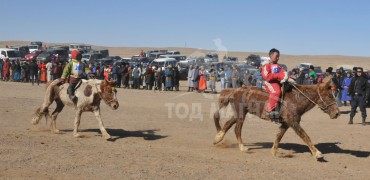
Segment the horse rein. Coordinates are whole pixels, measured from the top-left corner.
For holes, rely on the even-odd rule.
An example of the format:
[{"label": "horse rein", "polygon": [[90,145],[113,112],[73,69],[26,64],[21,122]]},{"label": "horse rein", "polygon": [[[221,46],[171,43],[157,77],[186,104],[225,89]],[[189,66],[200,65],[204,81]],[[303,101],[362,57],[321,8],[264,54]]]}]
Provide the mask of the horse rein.
[{"label": "horse rein", "polygon": [[299,88],[294,85],[295,84],[290,83],[293,87],[305,97],[314,104],[318,106],[319,106],[319,108],[323,110],[327,110],[328,108],[329,107],[334,104],[336,104],[336,102],[335,101],[329,104],[326,103],[323,99],[320,93],[319,87],[318,86],[317,91],[321,101],[323,102],[325,106],[321,106],[321,105],[315,102],[306,95],[300,90],[299,89]]},{"label": "horse rein", "polygon": [[108,105],[113,101],[115,100],[113,98],[112,100],[108,101],[103,98],[101,94],[102,93],[100,90],[100,93],[97,87],[97,84],[94,83],[94,85],[97,91],[97,93],[101,99],[103,99],[104,102]]}]

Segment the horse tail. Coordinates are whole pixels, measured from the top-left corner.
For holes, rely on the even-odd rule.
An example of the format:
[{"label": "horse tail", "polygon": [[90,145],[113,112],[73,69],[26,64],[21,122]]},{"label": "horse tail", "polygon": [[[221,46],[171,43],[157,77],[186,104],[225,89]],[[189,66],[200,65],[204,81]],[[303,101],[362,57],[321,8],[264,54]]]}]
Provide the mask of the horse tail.
[{"label": "horse tail", "polygon": [[215,112],[213,117],[217,132],[219,132],[221,130],[220,121],[220,112],[219,112],[222,108],[226,107],[229,103],[233,101],[233,100],[232,96],[235,90],[236,89],[226,89],[222,91],[218,99],[218,108]]},{"label": "horse tail", "polygon": [[49,113],[48,107],[51,105],[54,100],[55,92],[54,87],[58,85],[60,83],[59,79],[57,79],[53,81],[49,81],[46,85],[46,92],[44,97],[44,101],[41,107],[38,108],[35,113],[35,117],[32,119],[31,123],[34,125],[38,124],[42,117],[43,116],[45,116],[47,122],[48,117],[51,117]]}]

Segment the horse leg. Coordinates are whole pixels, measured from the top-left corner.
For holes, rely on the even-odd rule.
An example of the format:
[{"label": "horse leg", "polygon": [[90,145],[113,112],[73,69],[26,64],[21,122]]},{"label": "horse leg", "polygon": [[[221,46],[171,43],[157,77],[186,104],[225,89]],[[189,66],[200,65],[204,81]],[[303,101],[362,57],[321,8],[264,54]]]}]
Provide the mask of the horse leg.
[{"label": "horse leg", "polygon": [[283,122],[279,128],[279,130],[276,136],[276,138],[271,151],[274,156],[276,156],[276,155],[278,152],[278,146],[282,138],[289,127],[286,123]]},{"label": "horse leg", "polygon": [[242,128],[244,121],[246,112],[245,114],[243,114],[242,118],[238,118],[236,122],[236,125],[234,131],[235,129],[235,134],[239,145],[239,149],[243,152],[247,152],[248,150],[249,149],[245,146],[244,146],[241,136]]},{"label": "horse leg", "polygon": [[219,132],[221,130],[220,121],[219,123],[220,119],[220,112],[219,114],[220,109],[219,109],[214,113],[214,117],[212,118],[214,118],[214,122],[216,127],[217,132]]},{"label": "horse leg", "polygon": [[101,117],[100,113],[100,109],[98,109],[94,111],[94,114],[95,116],[98,121],[99,127],[103,137],[107,140],[111,139],[111,137],[108,133],[104,127]]},{"label": "horse leg", "polygon": [[297,135],[299,135],[301,138],[307,145],[311,151],[312,153],[315,157],[317,159],[323,158],[322,154],[313,144],[310,139],[310,138],[300,125],[300,124],[296,122],[291,127],[293,128]]},{"label": "horse leg", "polygon": [[46,102],[43,103],[42,106],[37,109],[35,113],[35,116],[32,118],[31,123],[34,125],[38,124],[42,117],[43,116],[45,116],[47,122],[48,117],[50,116],[49,113],[48,107],[53,103],[53,99],[52,98]]},{"label": "horse leg", "polygon": [[82,114],[82,110],[78,109],[76,111],[75,123],[74,124],[73,136],[76,137],[80,137],[80,135],[78,133],[78,128],[80,124],[81,114]]},{"label": "horse leg", "polygon": [[56,119],[58,115],[62,110],[64,107],[64,105],[60,99],[58,99],[57,101],[56,99],[56,104],[57,104],[56,108],[52,114],[51,117],[52,121],[51,122],[51,129],[52,133],[59,133],[59,131],[56,127]]},{"label": "horse leg", "polygon": [[236,119],[234,117],[230,117],[232,118],[230,119],[226,122],[221,130],[216,134],[214,144],[216,144],[222,141],[227,131],[236,123]]}]

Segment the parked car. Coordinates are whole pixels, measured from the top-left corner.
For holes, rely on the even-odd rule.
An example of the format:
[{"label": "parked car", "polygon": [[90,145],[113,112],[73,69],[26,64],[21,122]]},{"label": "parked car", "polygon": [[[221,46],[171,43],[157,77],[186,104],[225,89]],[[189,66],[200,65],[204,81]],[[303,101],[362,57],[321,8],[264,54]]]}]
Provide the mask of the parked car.
[{"label": "parked car", "polygon": [[86,54],[82,54],[82,61],[86,61],[89,64],[97,63],[95,62],[99,59],[100,59],[104,58],[102,54],[98,53],[84,53]]},{"label": "parked car", "polygon": [[226,62],[224,61],[228,61],[237,62],[238,60],[238,58],[236,57],[226,56],[228,57],[224,57],[223,61]]},{"label": "parked car", "polygon": [[68,49],[62,48],[49,48],[48,50],[44,51],[36,57],[37,61],[46,62],[52,61],[51,60],[51,58],[53,54],[58,54],[58,58],[60,62],[67,62],[68,60]]},{"label": "parked car", "polygon": [[30,53],[33,53],[31,52],[36,51],[40,49],[41,48],[37,45],[28,45]]},{"label": "parked car", "polygon": [[257,55],[252,54],[250,55],[246,58],[246,63],[247,65],[257,67],[257,68],[260,67],[261,63],[261,57]]},{"label": "parked car", "polygon": [[36,60],[37,56],[43,52],[42,50],[35,50],[37,51],[33,51],[29,54],[25,55],[25,59],[28,61]]},{"label": "parked car", "polygon": [[177,54],[169,55],[171,54],[166,54],[164,55],[160,55],[159,58],[173,58],[177,60],[177,61],[181,61],[186,59],[186,56],[185,55]]},{"label": "parked car", "polygon": [[218,54],[216,53],[209,53],[205,55],[204,61],[207,62],[218,62],[219,61]]},{"label": "parked car", "polygon": [[17,52],[16,50],[7,48],[0,48],[1,58],[1,59],[8,58],[9,58],[10,61],[16,60],[20,60],[21,58]]},{"label": "parked car", "polygon": [[170,66],[175,67],[177,64],[178,63],[176,59],[172,58],[159,58],[154,60],[149,64],[153,67],[154,66],[159,68],[166,67],[169,65],[172,65]]},{"label": "parked car", "polygon": [[42,42],[40,41],[34,41],[29,44],[33,45],[37,45],[40,50],[42,47]]},{"label": "parked car", "polygon": [[10,46],[10,48],[15,50],[18,51],[19,56],[23,59],[26,57],[24,56],[30,53],[29,47],[27,46]]}]

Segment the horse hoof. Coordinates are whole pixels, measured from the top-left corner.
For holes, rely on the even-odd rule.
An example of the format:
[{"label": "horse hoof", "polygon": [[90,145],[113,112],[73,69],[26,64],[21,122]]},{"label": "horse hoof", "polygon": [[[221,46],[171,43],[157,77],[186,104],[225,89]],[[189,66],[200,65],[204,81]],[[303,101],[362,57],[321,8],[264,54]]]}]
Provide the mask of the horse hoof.
[{"label": "horse hoof", "polygon": [[105,135],[102,137],[106,140],[111,140],[113,138],[109,135]]},{"label": "horse hoof", "polygon": [[57,134],[61,133],[60,132],[60,130],[56,129],[52,130],[52,133]]},{"label": "horse hoof", "polygon": [[315,155],[315,158],[318,160],[323,159],[322,153],[319,151],[317,151]]},{"label": "horse hoof", "polygon": [[76,139],[77,138],[81,137],[81,135],[77,133],[73,135]]},{"label": "horse hoof", "polygon": [[222,131],[221,131],[217,133],[215,137],[214,145],[215,145],[222,141],[224,137],[225,133]]},{"label": "horse hoof", "polygon": [[274,157],[277,157],[278,151],[278,150],[273,148],[272,150],[271,148],[271,152]]},{"label": "horse hoof", "polygon": [[245,152],[249,151],[248,150],[248,147],[244,146],[243,144],[239,144],[239,147],[240,151]]},{"label": "horse hoof", "polygon": [[31,122],[33,125],[37,125],[39,121],[40,120],[36,117],[34,117],[31,121]]}]

